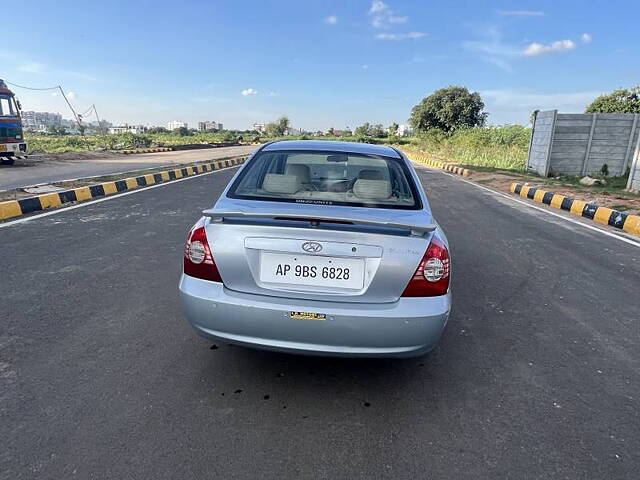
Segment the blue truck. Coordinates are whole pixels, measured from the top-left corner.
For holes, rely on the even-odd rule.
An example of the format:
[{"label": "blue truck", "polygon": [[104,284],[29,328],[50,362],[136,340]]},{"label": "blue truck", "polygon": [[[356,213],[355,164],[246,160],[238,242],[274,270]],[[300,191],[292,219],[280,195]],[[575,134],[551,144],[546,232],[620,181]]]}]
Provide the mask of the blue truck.
[{"label": "blue truck", "polygon": [[10,165],[14,163],[16,158],[27,155],[27,143],[24,137],[20,112],[20,104],[15,98],[13,92],[9,89],[4,81],[0,79],[0,163]]}]

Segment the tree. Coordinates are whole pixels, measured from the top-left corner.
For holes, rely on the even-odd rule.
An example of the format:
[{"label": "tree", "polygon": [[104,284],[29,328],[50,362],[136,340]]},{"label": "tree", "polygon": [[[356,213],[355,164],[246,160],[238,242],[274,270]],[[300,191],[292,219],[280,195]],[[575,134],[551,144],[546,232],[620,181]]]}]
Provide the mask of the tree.
[{"label": "tree", "polygon": [[275,122],[269,123],[265,126],[266,135],[272,137],[279,137],[285,135],[289,127],[290,122],[287,116],[283,116]]},{"label": "tree", "polygon": [[237,135],[235,133],[228,131],[226,131],[222,136],[222,142],[227,143],[237,143],[238,139]]},{"label": "tree", "polygon": [[381,138],[386,137],[386,134],[384,128],[382,124],[375,124],[370,127],[370,135],[373,137],[377,138]]},{"label": "tree", "polygon": [[179,127],[178,129],[174,130],[179,136],[187,136],[191,135],[191,133],[189,129],[185,127]]},{"label": "tree", "polygon": [[609,94],[601,95],[596,98],[586,109],[586,113],[640,113],[640,85],[629,89],[619,89]]},{"label": "tree", "polygon": [[480,126],[484,125],[487,115],[483,110],[484,104],[478,92],[471,93],[466,87],[451,86],[438,90],[424,99],[417,105],[413,107],[409,124],[416,130],[422,132],[432,129],[439,129],[445,132],[450,133],[460,128]]},{"label": "tree", "polygon": [[170,132],[166,129],[167,128],[162,127],[153,127],[148,129],[147,133],[152,134],[165,134]]},{"label": "tree", "polygon": [[367,121],[366,123],[356,128],[354,132],[354,135],[361,137],[366,136],[371,136],[371,126]]},{"label": "tree", "polygon": [[397,122],[393,122],[389,127],[388,129],[389,135],[394,136],[396,136],[398,133],[399,125]]}]

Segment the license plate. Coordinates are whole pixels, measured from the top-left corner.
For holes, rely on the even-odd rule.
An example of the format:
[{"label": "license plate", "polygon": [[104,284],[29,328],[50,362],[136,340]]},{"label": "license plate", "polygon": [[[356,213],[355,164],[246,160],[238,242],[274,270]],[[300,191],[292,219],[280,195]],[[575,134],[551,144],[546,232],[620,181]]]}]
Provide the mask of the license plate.
[{"label": "license plate", "polygon": [[7,146],[5,145],[0,144],[0,151],[7,151]]},{"label": "license plate", "polygon": [[263,252],[261,257],[260,280],[266,283],[273,283],[312,286],[351,289],[361,289],[364,284],[364,260],[360,259],[333,257],[285,254]]}]

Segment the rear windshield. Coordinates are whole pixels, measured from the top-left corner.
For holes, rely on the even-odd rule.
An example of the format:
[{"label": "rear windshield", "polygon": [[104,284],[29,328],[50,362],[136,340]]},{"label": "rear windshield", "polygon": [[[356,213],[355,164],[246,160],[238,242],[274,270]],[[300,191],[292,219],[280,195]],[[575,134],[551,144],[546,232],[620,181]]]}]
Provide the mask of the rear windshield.
[{"label": "rear windshield", "polygon": [[333,152],[287,151],[268,151],[257,154],[243,170],[230,189],[227,196],[235,198],[279,201],[286,202],[385,208],[416,209],[421,207],[416,192],[416,188],[406,166],[401,160],[380,156]]}]

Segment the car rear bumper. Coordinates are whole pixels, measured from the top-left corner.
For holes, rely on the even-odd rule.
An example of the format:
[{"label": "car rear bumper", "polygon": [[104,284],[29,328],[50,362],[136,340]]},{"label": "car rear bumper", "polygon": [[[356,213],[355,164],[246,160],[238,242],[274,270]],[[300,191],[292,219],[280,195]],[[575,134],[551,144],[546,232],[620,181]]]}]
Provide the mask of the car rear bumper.
[{"label": "car rear bumper", "polygon": [[[198,279],[182,274],[179,287],[183,309],[188,320],[198,333],[205,337],[252,347],[297,353],[339,356],[361,356],[404,357],[421,355],[430,351],[438,341],[447,322],[451,304],[451,295],[422,298],[402,298],[396,302],[383,304],[337,303],[283,298],[241,293],[229,290],[219,283]],[[326,320],[299,320],[290,318],[290,311],[326,314]]]}]

